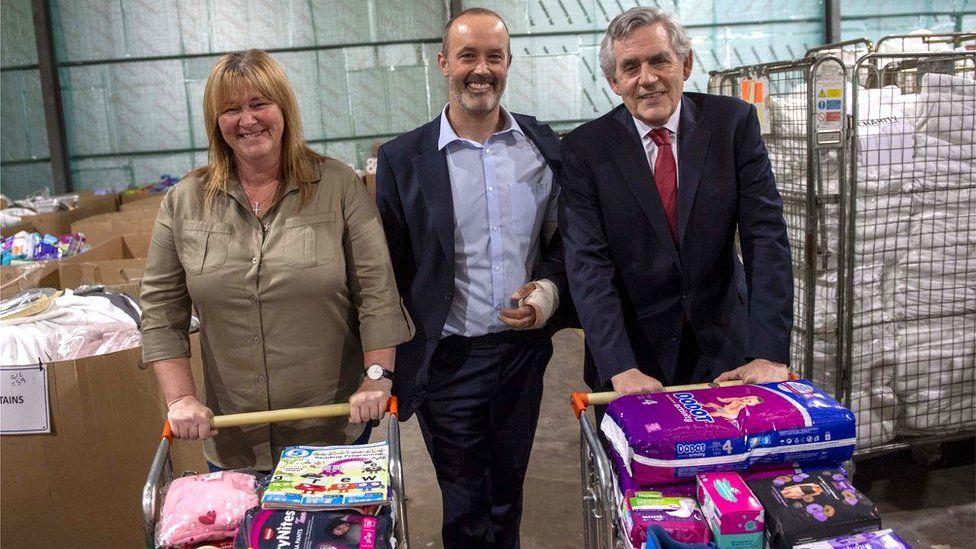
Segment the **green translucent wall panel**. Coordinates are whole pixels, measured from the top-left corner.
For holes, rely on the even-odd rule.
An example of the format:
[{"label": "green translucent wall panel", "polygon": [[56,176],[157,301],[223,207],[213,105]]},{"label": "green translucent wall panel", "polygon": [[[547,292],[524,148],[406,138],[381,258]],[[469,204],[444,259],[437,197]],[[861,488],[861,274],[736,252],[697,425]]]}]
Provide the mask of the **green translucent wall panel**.
[{"label": "green translucent wall panel", "polygon": [[37,54],[30,0],[3,0],[0,16],[0,66],[7,70],[0,72],[0,148],[0,192],[12,197],[19,197],[48,185],[51,179],[51,168],[47,158],[49,154],[39,75],[39,70],[31,67],[37,64]]},{"label": "green translucent wall panel", "polygon": [[[122,188],[154,181],[162,174],[180,174],[206,162],[206,133],[202,121],[202,89],[218,53],[251,47],[289,51],[276,52],[298,95],[306,137],[316,149],[361,167],[372,143],[407,131],[438,115],[447,100],[446,84],[435,63],[446,13],[445,0],[50,0],[72,174],[78,188]],[[513,35],[514,60],[504,104],[513,110],[530,113],[565,132],[619,104],[599,70],[598,45],[608,21],[622,11],[639,3],[634,0],[465,0],[462,7],[486,6],[505,16]],[[796,58],[823,41],[823,0],[733,2],[726,0],[641,0],[677,14],[690,31],[696,64],[686,89],[705,91],[708,71],[748,64]],[[3,126],[0,138],[0,187],[13,197],[49,185],[50,171],[40,88],[30,0],[4,0],[0,18],[0,89]],[[842,38],[877,37],[924,27],[939,32],[976,29],[976,0],[885,0],[868,2],[842,0]]]}]

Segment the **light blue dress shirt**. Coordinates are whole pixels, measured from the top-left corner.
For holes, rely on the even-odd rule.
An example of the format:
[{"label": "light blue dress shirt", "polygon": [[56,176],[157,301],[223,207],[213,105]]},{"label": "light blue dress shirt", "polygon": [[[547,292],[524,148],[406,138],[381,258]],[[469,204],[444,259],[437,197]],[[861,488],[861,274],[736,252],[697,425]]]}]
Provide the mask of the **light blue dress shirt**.
[{"label": "light blue dress shirt", "polygon": [[491,135],[484,144],[458,137],[450,124],[446,107],[442,113],[438,149],[446,151],[453,200],[455,249],[455,283],[454,296],[442,336],[458,335],[473,337],[510,329],[497,318],[499,309],[515,306],[511,296],[520,287],[531,280],[533,269],[541,258],[540,233],[548,240],[555,232],[557,224],[557,189],[553,183],[553,174],[539,150],[525,135],[511,114],[501,109],[506,122],[504,129]]}]

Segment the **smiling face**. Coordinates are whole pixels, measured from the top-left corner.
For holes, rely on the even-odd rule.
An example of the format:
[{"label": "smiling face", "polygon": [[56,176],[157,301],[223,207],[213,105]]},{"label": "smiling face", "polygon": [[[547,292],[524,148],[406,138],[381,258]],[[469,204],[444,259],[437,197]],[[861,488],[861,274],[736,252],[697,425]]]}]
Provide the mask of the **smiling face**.
[{"label": "smiling face", "polygon": [[487,14],[472,14],[459,17],[448,32],[445,51],[438,53],[439,68],[449,82],[450,108],[463,111],[471,116],[483,116],[497,111],[501,95],[504,91],[511,57],[508,47],[509,37],[503,22],[497,18]]},{"label": "smiling face", "polygon": [[692,66],[692,54],[690,50],[685,59],[680,58],[672,47],[669,33],[661,23],[635,29],[628,37],[613,42],[614,64],[614,75],[608,78],[609,85],[623,100],[626,107],[632,115],[650,126],[663,126],[679,105],[684,83],[690,77]]},{"label": "smiling face", "polygon": [[259,93],[251,86],[245,86],[229,94],[218,117],[218,125],[224,141],[231,149],[237,159],[252,163],[264,162],[281,157],[282,140],[285,124],[281,109],[273,102]]}]

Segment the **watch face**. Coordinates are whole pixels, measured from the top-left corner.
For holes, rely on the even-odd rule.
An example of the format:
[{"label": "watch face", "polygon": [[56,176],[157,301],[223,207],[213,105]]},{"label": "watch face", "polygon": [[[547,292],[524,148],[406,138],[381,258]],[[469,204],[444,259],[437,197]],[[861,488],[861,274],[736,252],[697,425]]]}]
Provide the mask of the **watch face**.
[{"label": "watch face", "polygon": [[367,377],[372,380],[377,380],[382,379],[383,369],[380,365],[376,364],[372,364],[367,368],[366,373]]}]

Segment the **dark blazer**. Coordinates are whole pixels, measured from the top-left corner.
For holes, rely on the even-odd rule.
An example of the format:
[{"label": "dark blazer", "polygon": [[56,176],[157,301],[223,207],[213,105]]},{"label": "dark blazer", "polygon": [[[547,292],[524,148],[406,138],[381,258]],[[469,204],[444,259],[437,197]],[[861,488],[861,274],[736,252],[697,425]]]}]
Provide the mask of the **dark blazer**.
[{"label": "dark blazer", "polygon": [[[394,392],[398,398],[402,419],[408,418],[423,399],[427,388],[429,361],[441,336],[453,298],[455,275],[454,217],[451,185],[445,151],[437,150],[441,120],[439,116],[432,121],[381,146],[378,153],[376,184],[377,203],[384,227],[399,291],[416,326],[415,338],[397,347]],[[546,326],[553,331],[566,324],[559,319],[571,317],[571,304],[562,257],[562,241],[558,232],[541,246],[542,260],[532,272],[533,279],[547,278],[556,284],[560,292],[560,309]],[[559,140],[548,125],[538,123],[534,117],[511,113],[524,133],[536,146],[553,172],[553,184],[558,185],[560,171]]]},{"label": "dark blazer", "polygon": [[[686,92],[683,97],[678,134],[678,246],[673,242],[644,149],[630,113],[623,105],[573,131],[562,142],[563,175],[561,181],[559,224],[566,249],[566,263],[572,296],[586,335],[585,379],[592,388],[605,388],[613,375],[635,366],[667,385],[674,381],[683,321],[687,319],[697,337],[702,355],[690,379],[704,382],[755,357],[789,363],[793,286],[790,253],[781,199],[776,188],[754,107],[737,99]],[[735,234],[740,233],[743,263],[736,254]]]}]

